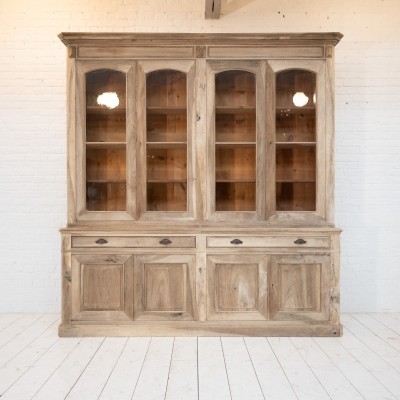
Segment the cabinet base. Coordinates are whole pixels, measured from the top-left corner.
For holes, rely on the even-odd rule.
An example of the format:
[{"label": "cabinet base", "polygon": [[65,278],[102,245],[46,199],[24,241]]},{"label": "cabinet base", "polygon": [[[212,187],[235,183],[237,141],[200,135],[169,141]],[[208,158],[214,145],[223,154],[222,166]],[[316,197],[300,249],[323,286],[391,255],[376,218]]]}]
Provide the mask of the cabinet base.
[{"label": "cabinet base", "polygon": [[166,336],[256,336],[260,337],[264,336],[301,337],[311,336],[318,337],[338,337],[343,335],[342,325],[315,324],[309,325],[296,325],[273,322],[269,323],[240,324],[236,323],[229,324],[202,322],[193,323],[159,324],[154,324],[116,325],[102,324],[104,325],[85,324],[59,325],[59,337],[91,337],[111,336],[118,337],[131,336],[135,337],[148,336],[157,336],[161,337]]}]

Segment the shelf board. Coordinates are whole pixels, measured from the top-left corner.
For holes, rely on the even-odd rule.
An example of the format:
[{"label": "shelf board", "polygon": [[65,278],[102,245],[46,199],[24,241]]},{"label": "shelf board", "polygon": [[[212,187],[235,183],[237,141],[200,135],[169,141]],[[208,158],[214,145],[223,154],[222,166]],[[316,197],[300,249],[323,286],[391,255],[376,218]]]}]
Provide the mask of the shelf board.
[{"label": "shelf board", "polygon": [[217,146],[236,147],[252,147],[256,146],[256,142],[215,142],[216,147]]},{"label": "shelf board", "polygon": [[96,106],[87,106],[85,111],[89,114],[103,114],[107,115],[108,114],[112,115],[117,114],[122,114],[126,113],[126,108],[124,107],[117,107],[113,109],[110,109],[106,107]]},{"label": "shelf board", "polygon": [[187,142],[147,142],[146,145],[147,147],[152,148],[158,149],[179,148],[183,148],[187,147]]},{"label": "shelf board", "polygon": [[184,107],[173,106],[157,107],[153,107],[149,106],[145,109],[147,110],[147,114],[186,114],[188,108]]},{"label": "shelf board", "polygon": [[157,180],[149,179],[148,178],[147,183],[161,183],[165,184],[170,183],[187,183],[187,179],[174,179],[168,180],[170,179],[162,180]]},{"label": "shelf board", "polygon": [[316,107],[297,107],[294,106],[290,107],[277,107],[276,110],[276,114],[278,115],[282,114],[282,116],[286,115],[286,114],[290,115],[309,114],[316,112]]},{"label": "shelf board", "polygon": [[280,147],[288,147],[305,146],[316,146],[316,142],[275,142],[276,145]]},{"label": "shelf board", "polygon": [[294,183],[292,184],[297,183],[316,183],[316,180],[276,180],[276,183]]},{"label": "shelf board", "polygon": [[217,178],[216,183],[256,183],[256,180],[246,179],[218,179]]},{"label": "shelf board", "polygon": [[218,114],[255,114],[256,112],[256,107],[250,106],[241,106],[243,107],[237,106],[239,107],[216,107],[214,111]]},{"label": "shelf board", "polygon": [[108,179],[104,180],[98,179],[100,180],[94,179],[90,179],[86,180],[86,183],[120,183],[126,183],[126,180],[124,179]]},{"label": "shelf board", "polygon": [[98,149],[117,148],[122,148],[126,147],[126,142],[86,142],[86,146],[89,148]]}]

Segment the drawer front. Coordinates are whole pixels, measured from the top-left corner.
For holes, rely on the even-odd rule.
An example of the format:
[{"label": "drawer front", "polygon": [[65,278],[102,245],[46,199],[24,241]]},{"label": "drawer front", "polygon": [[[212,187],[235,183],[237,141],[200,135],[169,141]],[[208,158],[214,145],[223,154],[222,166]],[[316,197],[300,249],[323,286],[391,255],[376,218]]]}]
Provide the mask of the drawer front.
[{"label": "drawer front", "polygon": [[330,248],[330,237],[318,237],[296,236],[231,236],[227,237],[217,236],[211,236],[207,238],[207,247],[216,248],[237,248],[246,247],[244,248],[253,247],[290,247],[299,248],[303,247],[308,248]]},{"label": "drawer front", "polygon": [[137,236],[133,237],[113,236],[95,236],[91,237],[72,237],[72,247],[113,247],[154,248],[196,248],[196,238],[193,236]]}]

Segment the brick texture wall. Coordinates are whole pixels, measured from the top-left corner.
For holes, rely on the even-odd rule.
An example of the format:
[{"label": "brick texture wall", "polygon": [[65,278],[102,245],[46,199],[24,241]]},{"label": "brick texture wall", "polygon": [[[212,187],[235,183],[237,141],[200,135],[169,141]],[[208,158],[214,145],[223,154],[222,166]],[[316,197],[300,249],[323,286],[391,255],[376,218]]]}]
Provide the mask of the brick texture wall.
[{"label": "brick texture wall", "polygon": [[0,0],[0,307],[0,311],[38,312],[58,311],[60,306],[60,242],[57,230],[66,222],[66,184],[65,49],[56,36],[61,31],[213,32],[285,32],[340,31],[346,36],[336,49],[336,223],[344,229],[342,239],[342,310],[347,311],[400,311],[400,26],[399,22],[400,4],[399,0],[296,0],[223,0],[221,20],[204,20],[204,0]]}]

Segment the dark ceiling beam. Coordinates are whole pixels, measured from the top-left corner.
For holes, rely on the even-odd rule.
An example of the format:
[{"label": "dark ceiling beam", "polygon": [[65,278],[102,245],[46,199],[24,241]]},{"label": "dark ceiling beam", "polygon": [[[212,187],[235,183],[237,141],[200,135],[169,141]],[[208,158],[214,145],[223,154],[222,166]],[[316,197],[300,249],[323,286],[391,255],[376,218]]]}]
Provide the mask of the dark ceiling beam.
[{"label": "dark ceiling beam", "polygon": [[205,18],[208,19],[219,19],[221,10],[221,1],[223,0],[206,0],[205,3]]}]

